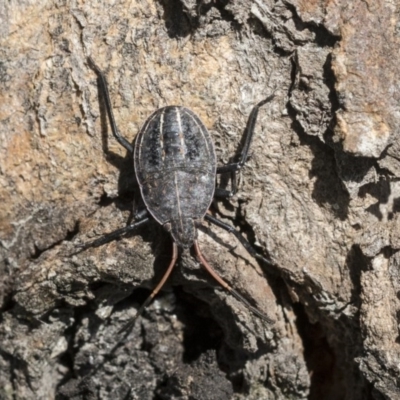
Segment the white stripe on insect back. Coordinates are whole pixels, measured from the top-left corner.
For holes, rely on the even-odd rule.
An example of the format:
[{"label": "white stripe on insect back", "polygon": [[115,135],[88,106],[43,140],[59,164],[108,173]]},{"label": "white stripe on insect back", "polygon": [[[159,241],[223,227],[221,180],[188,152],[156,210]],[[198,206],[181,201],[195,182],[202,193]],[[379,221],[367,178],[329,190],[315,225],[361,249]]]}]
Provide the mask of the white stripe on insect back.
[{"label": "white stripe on insect back", "polygon": [[187,150],[185,142],[184,133],[183,133],[181,117],[179,107],[175,107],[176,115],[179,128],[180,147],[180,153],[184,155],[188,154],[187,153]]},{"label": "white stripe on insect back", "polygon": [[164,139],[163,133],[164,117],[165,109],[161,112],[160,121],[159,136],[161,151],[161,155],[162,161],[163,163],[165,158]]},{"label": "white stripe on insect back", "polygon": [[[174,174],[175,192],[176,196],[179,219],[182,231],[183,231],[183,227],[182,214],[180,200],[179,189],[178,184],[177,173],[175,170]],[[181,153],[186,154],[186,146],[184,140],[182,128],[180,112],[179,111],[179,107],[174,108],[176,112],[176,116],[179,128],[179,136],[181,144],[180,151]],[[174,168],[175,166],[175,160],[174,158],[173,162]]]}]

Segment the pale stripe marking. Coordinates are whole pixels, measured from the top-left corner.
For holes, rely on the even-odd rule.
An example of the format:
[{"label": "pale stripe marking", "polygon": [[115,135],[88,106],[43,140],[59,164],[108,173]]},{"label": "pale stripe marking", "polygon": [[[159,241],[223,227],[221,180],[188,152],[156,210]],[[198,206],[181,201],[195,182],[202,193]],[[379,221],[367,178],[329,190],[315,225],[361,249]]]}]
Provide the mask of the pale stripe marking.
[{"label": "pale stripe marking", "polygon": [[160,130],[159,132],[160,136],[160,140],[161,152],[162,162],[164,162],[165,156],[164,142],[163,133],[164,117],[165,109],[164,109],[161,114],[160,119]]},{"label": "pale stripe marking", "polygon": [[179,136],[181,144],[181,153],[184,155],[186,155],[187,151],[183,132],[182,128],[181,117],[178,106],[176,109],[175,107],[176,113],[176,115],[179,128]]}]

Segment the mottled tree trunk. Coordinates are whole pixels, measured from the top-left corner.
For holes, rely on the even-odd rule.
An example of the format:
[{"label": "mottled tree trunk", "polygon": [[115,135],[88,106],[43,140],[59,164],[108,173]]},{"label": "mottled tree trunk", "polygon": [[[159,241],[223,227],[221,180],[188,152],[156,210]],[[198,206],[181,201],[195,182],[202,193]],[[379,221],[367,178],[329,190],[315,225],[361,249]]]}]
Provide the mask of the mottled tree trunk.
[{"label": "mottled tree trunk", "polygon": [[[400,115],[400,5],[390,1],[218,0],[207,2],[187,0],[79,1],[30,1],[0,2],[0,199],[1,261],[0,272],[0,399],[312,399],[400,399],[399,281]],[[171,237],[156,222],[106,245],[76,254],[77,245],[126,225],[133,217],[133,205],[140,202],[131,156],[113,138],[94,72],[86,60],[90,54],[106,74],[118,129],[131,143],[147,116],[164,105],[185,105],[201,117],[214,139],[219,165],[227,163],[240,149],[245,124],[253,105],[275,92],[275,99],[261,109],[250,157],[241,173],[238,193],[228,201],[214,202],[211,213],[238,229],[273,266],[256,262],[232,235],[205,222],[199,230],[199,242],[208,261],[228,283],[276,322],[269,326],[216,284],[188,250],[181,253],[177,267],[162,292],[125,337],[119,332],[160,279],[171,258]],[[229,178],[219,182],[229,188]]]}]

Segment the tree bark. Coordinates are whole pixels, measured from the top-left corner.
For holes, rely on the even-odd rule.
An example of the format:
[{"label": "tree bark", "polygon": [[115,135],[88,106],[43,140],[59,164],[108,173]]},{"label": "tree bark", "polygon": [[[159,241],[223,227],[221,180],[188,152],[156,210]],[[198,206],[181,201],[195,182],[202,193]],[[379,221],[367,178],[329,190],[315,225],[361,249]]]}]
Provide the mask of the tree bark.
[{"label": "tree bark", "polygon": [[[329,399],[400,399],[399,294],[399,217],[400,179],[399,44],[400,6],[394,2],[277,0],[153,1],[40,1],[0,2],[0,173],[1,189],[0,228],[1,235],[0,296],[0,399]],[[100,247],[77,252],[79,245],[124,226],[133,219],[133,205],[141,202],[130,155],[114,140],[89,55],[107,75],[116,123],[122,135],[131,143],[149,114],[166,105],[184,105],[199,115],[214,139],[219,165],[228,163],[240,151],[247,118],[254,105],[274,92],[274,100],[260,109],[250,156],[242,172],[238,192],[232,199],[213,202],[211,213],[240,231],[273,266],[254,260],[232,234],[203,222],[197,237],[207,260],[230,285],[275,322],[268,325],[215,283],[189,251],[181,251],[178,264],[162,292],[126,334],[120,332],[160,279],[172,256],[171,236],[154,221],[136,232]],[[229,179],[221,178],[217,182],[229,188]]]}]

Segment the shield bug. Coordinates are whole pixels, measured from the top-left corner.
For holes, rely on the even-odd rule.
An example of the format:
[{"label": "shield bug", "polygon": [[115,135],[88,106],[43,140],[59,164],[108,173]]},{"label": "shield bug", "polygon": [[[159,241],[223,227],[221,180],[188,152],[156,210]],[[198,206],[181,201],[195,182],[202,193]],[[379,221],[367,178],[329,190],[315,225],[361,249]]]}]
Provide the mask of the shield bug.
[{"label": "shield bug", "polygon": [[[169,106],[156,110],[146,121],[136,138],[133,146],[121,135],[116,125],[112,109],[106,77],[90,57],[89,61],[98,77],[99,87],[103,94],[106,108],[114,137],[133,157],[135,173],[146,208],[136,213],[135,222],[92,241],[79,246],[79,252],[91,247],[98,247],[140,227],[153,218],[171,234],[173,241],[173,254],[172,259],[161,280],[138,311],[135,317],[139,316],[160,290],[170,275],[178,258],[179,248],[183,249],[193,247],[198,260],[217,282],[256,315],[268,323],[274,322],[259,310],[220,277],[203,256],[197,240],[197,227],[205,220],[233,234],[252,256],[270,265],[270,261],[258,254],[245,237],[228,224],[219,220],[207,212],[214,197],[229,198],[237,191],[237,173],[244,165],[247,159],[260,107],[273,99],[274,95],[269,96],[254,107],[248,119],[245,133],[243,149],[235,162],[217,167],[214,144],[208,131],[198,116],[189,109],[179,106]],[[231,173],[231,190],[216,188],[216,174]]]}]

